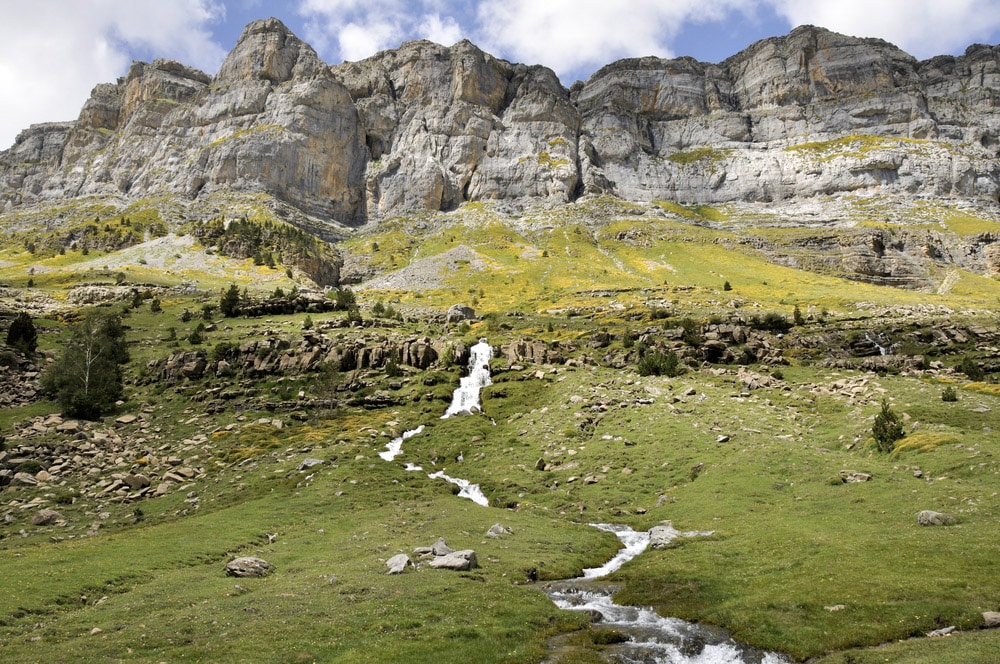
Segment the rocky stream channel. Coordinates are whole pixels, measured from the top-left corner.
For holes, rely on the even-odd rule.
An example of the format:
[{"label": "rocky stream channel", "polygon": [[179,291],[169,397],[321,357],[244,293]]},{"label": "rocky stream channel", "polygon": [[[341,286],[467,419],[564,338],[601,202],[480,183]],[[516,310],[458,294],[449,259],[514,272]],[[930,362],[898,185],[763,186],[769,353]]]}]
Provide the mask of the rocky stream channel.
[{"label": "rocky stream channel", "polygon": [[[617,605],[613,600],[615,586],[600,581],[652,546],[665,546],[674,538],[711,534],[696,532],[679,532],[667,522],[648,531],[635,531],[626,525],[590,524],[599,529],[614,533],[622,543],[622,549],[601,567],[584,569],[581,577],[547,583],[542,589],[560,609],[588,612],[596,624],[618,633],[622,640],[607,647],[605,653],[614,661],[641,664],[783,664],[789,661],[780,655],[762,651],[734,641],[726,631],[673,618],[661,617],[653,608]],[[454,393],[452,402],[441,419],[481,412],[479,397],[481,389],[491,383],[489,364],[493,351],[484,338],[471,349],[468,372]],[[446,469],[429,474],[429,478],[442,479],[460,487],[458,495],[485,507],[490,503],[478,484],[445,474]],[[392,462],[402,451],[403,442],[424,431],[422,425],[392,440],[380,454],[381,459]],[[422,467],[407,463],[405,469],[412,471],[423,471]]]}]

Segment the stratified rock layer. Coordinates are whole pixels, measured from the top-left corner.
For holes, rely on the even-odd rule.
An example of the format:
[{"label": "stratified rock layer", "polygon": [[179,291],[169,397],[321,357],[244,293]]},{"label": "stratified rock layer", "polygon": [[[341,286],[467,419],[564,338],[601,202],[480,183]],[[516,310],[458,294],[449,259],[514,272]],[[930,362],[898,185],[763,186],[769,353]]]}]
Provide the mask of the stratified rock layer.
[{"label": "stratified rock layer", "polygon": [[0,205],[2,209],[93,194],[119,196],[129,200],[170,193],[198,201],[204,194],[227,190],[268,193],[321,220],[350,224],[413,211],[452,209],[467,201],[568,202],[587,194],[610,194],[638,202],[665,199],[688,203],[771,201],[860,191],[997,201],[1000,183],[997,160],[1000,129],[1000,47],[972,46],[960,57],[944,56],[920,62],[885,41],[848,37],[810,26],[754,44],[721,64],[651,57],[616,61],[567,91],[550,69],[497,60],[465,40],[449,48],[424,41],[410,42],[362,61],[329,67],[276,18],[250,23],[214,78],[173,61],[137,62],[118,83],[97,85],[75,122],[36,125],[21,133],[13,147],[0,154]]}]

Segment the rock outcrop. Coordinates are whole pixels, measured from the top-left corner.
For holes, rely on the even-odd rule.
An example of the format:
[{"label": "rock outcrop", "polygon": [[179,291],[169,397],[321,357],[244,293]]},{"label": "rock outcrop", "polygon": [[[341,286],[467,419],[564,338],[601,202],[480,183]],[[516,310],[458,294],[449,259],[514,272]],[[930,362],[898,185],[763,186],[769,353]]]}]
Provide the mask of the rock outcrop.
[{"label": "rock outcrop", "polygon": [[961,57],[943,56],[920,62],[885,41],[850,37],[809,26],[756,43],[720,64],[652,57],[620,60],[567,90],[549,68],[505,62],[464,41],[448,48],[424,41],[410,42],[362,61],[330,67],[275,18],[250,23],[214,77],[172,61],[137,62],[119,82],[97,85],[76,121],[32,126],[0,158],[0,210],[87,195],[111,195],[132,200],[161,193],[194,199],[219,190],[265,192],[321,220],[351,224],[416,210],[449,210],[471,200],[568,202],[587,194],[610,194],[634,201],[665,199],[688,203],[768,201],[860,191],[930,195],[996,202],[1000,191],[1000,103],[1000,47],[973,45]]}]

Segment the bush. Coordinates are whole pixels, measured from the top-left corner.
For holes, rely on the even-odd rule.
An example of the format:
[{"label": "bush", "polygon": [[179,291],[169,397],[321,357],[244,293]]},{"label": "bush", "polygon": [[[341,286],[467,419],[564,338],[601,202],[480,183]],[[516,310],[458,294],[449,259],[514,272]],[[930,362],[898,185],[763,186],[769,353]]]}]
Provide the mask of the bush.
[{"label": "bush", "polygon": [[791,323],[781,314],[772,312],[767,314],[762,318],[756,315],[752,317],[749,324],[752,328],[760,330],[785,333],[791,328]]},{"label": "bush", "polygon": [[723,290],[728,292],[732,290],[732,287],[729,281],[725,281],[723,286]]},{"label": "bush", "polygon": [[682,341],[689,346],[698,346],[703,342],[702,331],[702,325],[698,322],[688,317],[680,320],[680,325],[683,330],[682,337]]},{"label": "bush", "polygon": [[958,402],[958,396],[957,392],[953,386],[947,386],[942,392],[941,399],[945,402]]},{"label": "bush", "polygon": [[238,347],[235,343],[223,341],[216,344],[212,349],[210,357],[213,362],[217,362],[231,359],[237,355]]},{"label": "bush", "polygon": [[637,368],[640,375],[645,376],[662,376],[675,377],[681,373],[679,359],[675,352],[671,351],[664,353],[660,351],[645,352],[639,362]]},{"label": "bush", "polygon": [[965,356],[962,360],[958,368],[963,373],[972,381],[982,381],[985,376],[985,373],[979,364],[974,359],[969,356]]},{"label": "bush", "polygon": [[6,341],[7,345],[16,348],[26,355],[32,355],[35,351],[37,347],[37,332],[31,318],[27,313],[22,311],[12,321],[7,334]]},{"label": "bush", "polygon": [[896,441],[904,437],[903,425],[896,413],[892,410],[888,401],[883,399],[880,412],[876,416],[872,430],[877,449],[883,453],[889,453],[893,451]]},{"label": "bush", "polygon": [[161,302],[158,298],[153,298],[150,303],[150,311],[153,313],[158,313],[162,311],[162,307]]}]

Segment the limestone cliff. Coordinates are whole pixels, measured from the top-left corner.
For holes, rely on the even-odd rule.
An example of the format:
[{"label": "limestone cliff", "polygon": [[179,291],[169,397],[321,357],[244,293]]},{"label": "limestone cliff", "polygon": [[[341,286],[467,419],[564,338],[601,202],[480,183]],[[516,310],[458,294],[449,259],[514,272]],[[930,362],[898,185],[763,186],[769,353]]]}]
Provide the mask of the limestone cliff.
[{"label": "limestone cliff", "polygon": [[0,209],[95,194],[137,199],[166,193],[196,201],[207,193],[229,190],[268,193],[316,219],[356,225],[375,218],[422,210],[446,210],[476,200],[569,202],[585,194],[605,193],[636,201],[664,199],[687,203],[784,200],[862,190],[880,194],[929,195],[996,203],[1000,190],[1000,47],[972,46],[960,57],[944,56],[920,62],[886,42],[845,36],[809,26],[757,43],[720,64],[651,57],[616,61],[567,91],[549,69],[500,61],[465,41],[448,48],[427,42],[409,42],[360,62],[329,66],[275,18],[250,23],[214,78],[173,61],[138,62],[117,83],[97,85],[75,122],[36,125],[23,131],[12,148],[0,154]]}]

